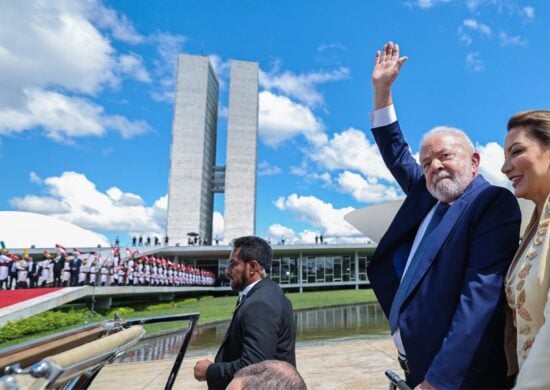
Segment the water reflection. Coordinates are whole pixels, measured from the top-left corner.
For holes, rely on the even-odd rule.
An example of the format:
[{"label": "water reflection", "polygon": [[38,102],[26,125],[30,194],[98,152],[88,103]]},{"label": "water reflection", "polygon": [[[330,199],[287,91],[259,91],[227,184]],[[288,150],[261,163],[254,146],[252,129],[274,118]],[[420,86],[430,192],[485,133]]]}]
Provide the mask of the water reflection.
[{"label": "water reflection", "polygon": [[[316,344],[334,339],[375,337],[389,334],[388,323],[379,305],[375,304],[360,304],[339,307],[318,309],[296,312],[295,317],[297,328],[297,346]],[[175,358],[184,337],[182,332],[144,339],[135,347],[116,361],[122,363],[136,362]],[[219,323],[196,329],[191,340],[186,356],[214,355],[223,340],[229,321],[224,321]]]}]

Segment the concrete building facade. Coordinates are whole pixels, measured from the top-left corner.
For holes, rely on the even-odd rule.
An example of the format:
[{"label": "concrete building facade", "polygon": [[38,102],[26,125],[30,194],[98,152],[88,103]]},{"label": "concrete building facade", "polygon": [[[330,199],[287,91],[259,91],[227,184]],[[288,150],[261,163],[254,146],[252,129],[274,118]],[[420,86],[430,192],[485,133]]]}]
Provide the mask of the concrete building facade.
[{"label": "concrete building facade", "polygon": [[167,235],[172,243],[184,245],[187,241],[189,233],[195,233],[211,242],[213,205],[212,174],[216,152],[217,118],[219,87],[218,81],[208,58],[199,56],[181,55],[178,59],[178,65],[170,158],[167,221]]},{"label": "concrete building facade", "polygon": [[217,113],[219,96],[219,84],[208,57],[200,56],[180,55],[178,65],[170,160],[167,220],[167,235],[172,245],[185,245],[196,236],[203,242],[212,243],[214,193],[224,193],[224,241],[228,242],[237,236],[255,234],[256,178],[258,112],[258,63],[232,60],[230,85],[226,159],[226,166],[216,166]]},{"label": "concrete building facade", "polygon": [[224,219],[225,225],[224,238],[227,243],[235,238],[255,233],[256,185],[257,146],[258,112],[258,64],[252,62],[232,61],[231,66],[226,161],[224,211]]}]

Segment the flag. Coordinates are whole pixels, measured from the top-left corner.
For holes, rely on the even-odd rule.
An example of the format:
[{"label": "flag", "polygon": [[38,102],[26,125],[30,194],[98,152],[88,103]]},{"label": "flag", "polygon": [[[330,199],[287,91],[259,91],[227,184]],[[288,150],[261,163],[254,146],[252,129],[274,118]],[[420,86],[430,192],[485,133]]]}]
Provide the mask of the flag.
[{"label": "flag", "polygon": [[112,252],[113,256],[119,256],[120,254],[120,248],[118,247],[114,247],[116,246],[111,245],[112,249]]},{"label": "flag", "polygon": [[65,247],[59,244],[56,244],[56,249],[58,254],[60,253],[64,255],[66,255],[67,252]]}]

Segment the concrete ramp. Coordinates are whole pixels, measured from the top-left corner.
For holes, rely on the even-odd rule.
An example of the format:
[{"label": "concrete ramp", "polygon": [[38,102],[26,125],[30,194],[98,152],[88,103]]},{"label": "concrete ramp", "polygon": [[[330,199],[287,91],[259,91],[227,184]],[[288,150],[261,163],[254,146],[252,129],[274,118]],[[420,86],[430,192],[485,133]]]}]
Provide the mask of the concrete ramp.
[{"label": "concrete ramp", "polygon": [[181,295],[187,293],[194,293],[201,292],[205,293],[220,292],[231,292],[231,287],[200,287],[196,286],[190,287],[133,286],[123,286],[101,287],[81,286],[83,287],[69,287],[58,290],[8,306],[0,308],[0,326],[5,325],[9,320],[11,322],[44,312],[67,303],[87,297],[94,299],[96,309],[108,310],[111,306],[113,298],[146,296],[150,297],[154,295],[158,296],[159,301],[170,301],[174,299],[176,294]]},{"label": "concrete ramp", "polygon": [[84,297],[92,294],[92,287],[88,286],[83,286],[81,287],[69,287],[58,290],[5,307],[0,309],[0,326],[5,325],[8,321],[12,322],[44,312],[64,304]]}]

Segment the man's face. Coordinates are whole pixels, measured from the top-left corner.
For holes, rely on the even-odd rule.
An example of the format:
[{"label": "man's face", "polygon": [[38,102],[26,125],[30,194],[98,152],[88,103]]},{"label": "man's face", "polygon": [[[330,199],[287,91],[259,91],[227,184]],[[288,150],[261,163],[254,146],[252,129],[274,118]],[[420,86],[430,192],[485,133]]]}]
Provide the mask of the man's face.
[{"label": "man's face", "polygon": [[443,132],[433,134],[427,138],[422,146],[420,154],[420,160],[426,179],[427,188],[432,195],[440,201],[448,203],[457,199],[464,191],[476,174],[479,164],[479,155],[472,150],[460,136],[452,133]]},{"label": "man's face", "polygon": [[232,250],[229,261],[229,264],[226,270],[226,274],[230,281],[231,288],[235,291],[243,291],[245,287],[249,284],[249,264],[240,259],[239,255],[240,251],[240,248],[236,248]]}]

